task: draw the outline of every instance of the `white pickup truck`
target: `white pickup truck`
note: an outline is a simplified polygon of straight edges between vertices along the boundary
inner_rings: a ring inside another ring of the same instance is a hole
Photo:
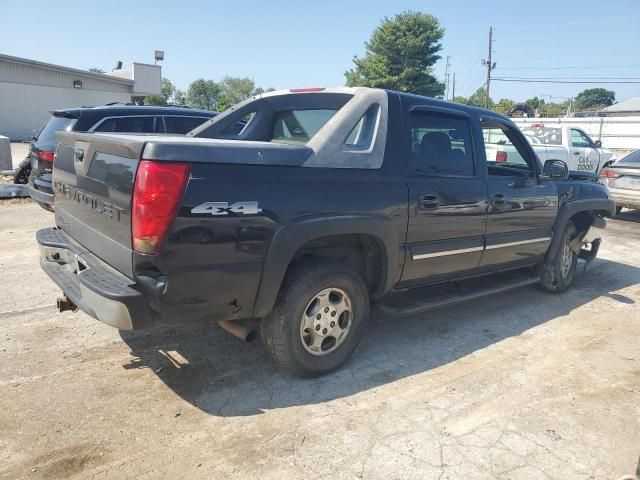
[[[574,171],[598,173],[601,168],[606,164],[616,160],[612,151],[603,148],[600,141],[594,141],[580,128],[564,125],[546,125],[541,124],[518,125],[538,156],[543,165],[546,160],[564,160],[568,165],[570,170]],[[499,132],[491,138],[485,138],[485,145],[488,161],[494,161],[498,163],[526,163],[520,156],[515,148],[506,137]]]

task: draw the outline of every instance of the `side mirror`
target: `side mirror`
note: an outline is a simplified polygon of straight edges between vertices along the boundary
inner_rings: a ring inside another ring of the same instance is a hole
[[[569,169],[567,163],[561,160],[547,160],[544,164],[542,174],[543,177],[555,179],[567,179],[569,176]]]
[[[601,148],[602,146],[602,142],[600,140],[596,140],[598,141],[595,141],[594,146],[596,148]]]

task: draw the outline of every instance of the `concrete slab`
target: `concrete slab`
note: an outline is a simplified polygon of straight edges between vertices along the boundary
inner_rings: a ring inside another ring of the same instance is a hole
[[[122,333],[81,314],[54,312],[58,289],[39,268],[33,233],[53,222],[53,215],[33,205],[0,204],[0,271],[0,479],[96,478],[257,479],[616,479],[635,472],[640,446],[640,271],[640,215],[629,212],[609,224],[600,255],[567,293],[557,296],[529,287],[455,307],[399,320],[373,316],[366,338],[354,358],[337,373],[309,381],[284,375],[270,366],[260,344],[245,344],[215,326]]]

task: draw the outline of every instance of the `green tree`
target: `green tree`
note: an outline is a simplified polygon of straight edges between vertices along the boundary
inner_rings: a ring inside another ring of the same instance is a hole
[[[266,90],[260,87],[256,87],[255,83],[252,79],[245,77],[238,77],[226,76],[219,82],[220,90],[220,96],[217,109],[221,112],[232,106],[253,96],[275,90],[272,88],[267,88]]]
[[[612,105],[615,101],[615,92],[613,91],[602,88],[594,88],[590,89],[587,89],[581,92],[575,97],[576,105],[581,109],[591,109],[599,107],[604,107]]]
[[[179,105],[186,105],[187,103],[186,97],[186,93],[182,90],[176,88],[174,92],[174,102]]]
[[[504,99],[500,99],[498,103],[494,105],[494,110],[504,115],[506,115],[514,106],[515,108],[516,103],[514,100],[503,98]]]
[[[479,87],[468,99],[467,104],[470,105],[480,107],[484,107],[485,103],[486,91],[486,87]],[[493,108],[494,104],[492,99],[489,97],[489,108]]]
[[[458,103],[465,104],[469,104],[469,99],[465,97],[459,96],[457,96],[453,98],[453,102]]]
[[[211,80],[198,79],[192,82],[187,89],[186,98],[186,102],[188,106],[207,110],[217,110],[220,99],[221,89],[219,84]]]
[[[528,106],[534,111],[541,108],[541,107],[545,105],[545,103],[544,99],[541,99],[536,96],[536,97],[531,98],[526,100],[524,103]]]
[[[406,11],[391,18],[385,17],[381,23],[373,32],[369,41],[365,43],[366,53],[363,58],[353,57],[355,68],[345,72],[346,86],[364,86],[390,89],[430,96],[443,96],[445,85],[435,79],[432,66],[441,58],[438,53],[442,48],[440,42],[445,32],[435,17],[420,12]]]
[[[225,76],[220,83],[220,98],[218,106],[219,111],[223,111],[239,102],[247,99],[254,95],[256,91],[255,83],[252,79],[245,77],[239,77]]]
[[[174,100],[176,88],[168,78],[162,78],[161,83],[161,91],[160,95],[148,96],[144,97],[144,104],[154,106],[165,106]]]

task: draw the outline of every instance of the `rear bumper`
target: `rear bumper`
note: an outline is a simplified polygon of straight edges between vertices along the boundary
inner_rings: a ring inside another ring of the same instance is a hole
[[[54,195],[51,193],[47,193],[36,189],[30,184],[28,185],[29,193],[30,197],[35,201],[39,203],[49,205],[53,205],[54,201]],[[50,208],[42,207],[50,211],[54,211]]]
[[[54,197],[51,181],[51,172],[43,172],[37,169],[31,171],[28,184],[30,197],[37,202],[47,210],[53,211]]]
[[[609,191],[612,197],[615,201],[617,206],[635,209],[640,209],[640,191],[629,190],[623,189],[618,189],[609,187]]]
[[[36,236],[40,251],[40,264],[45,272],[82,311],[105,323],[122,330],[132,330],[152,327],[154,323],[153,313],[144,295],[135,289],[135,282],[112,268],[73,240],[61,230],[56,228],[48,228],[37,231]]]

